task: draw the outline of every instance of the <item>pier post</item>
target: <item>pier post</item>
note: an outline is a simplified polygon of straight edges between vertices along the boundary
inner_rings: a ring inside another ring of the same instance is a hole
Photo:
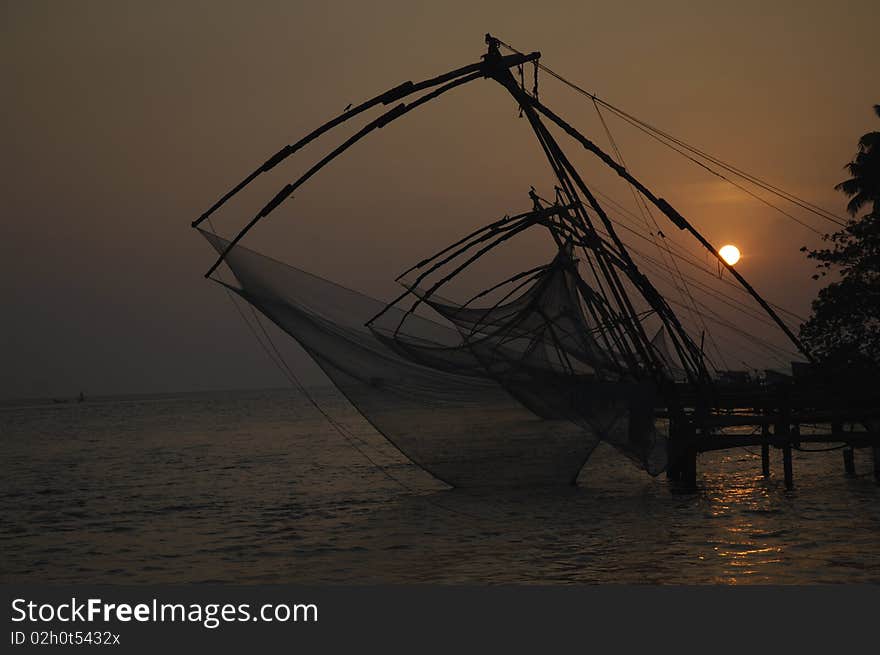
[[[763,477],[770,477],[770,472],[769,445],[768,440],[770,432],[769,423],[765,420],[761,426],[761,433],[763,441],[761,448],[762,470]]]
[[[696,459],[697,451],[695,441],[695,426],[683,414],[673,418],[670,422],[670,434],[668,449],[667,477],[676,483],[678,488],[689,492],[696,490]]]
[[[873,450],[874,476],[876,481],[880,484],[880,446],[873,446],[872,450]]]
[[[677,482],[680,478],[681,468],[681,461],[679,453],[680,445],[679,424],[681,419],[677,416],[670,416],[669,421],[669,436],[667,448],[667,457],[666,478]]]
[[[788,443],[783,446],[783,455],[784,475],[785,485],[786,489],[791,490],[793,487],[792,453],[792,447],[790,443]]]
[[[784,477],[785,487],[789,490],[793,488],[792,453],[792,443],[788,439],[791,433],[791,412],[790,399],[787,394],[781,394],[779,405],[779,410],[774,428],[774,438],[785,438],[783,449],[783,457]]]
[[[848,446],[843,449],[843,456],[845,472],[848,475],[855,475],[854,456],[854,451],[852,446]]]
[[[844,464],[844,470],[847,475],[855,475],[854,456],[854,451],[852,446],[847,445],[842,452]],[[844,440],[844,433],[843,424],[839,417],[835,414],[831,424],[831,438]]]
[[[696,491],[697,464],[696,466],[697,451],[695,447],[689,446],[685,452],[682,480],[683,487],[689,491]]]
[[[675,481],[679,479],[679,471],[678,460],[675,455],[674,450],[674,446],[671,440],[668,445],[667,460],[666,475],[667,479]]]

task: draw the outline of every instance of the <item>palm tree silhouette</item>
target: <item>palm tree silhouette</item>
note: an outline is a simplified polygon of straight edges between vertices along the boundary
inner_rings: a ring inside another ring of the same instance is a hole
[[[842,192],[851,198],[846,209],[854,218],[862,208],[870,203],[874,205],[872,209],[875,214],[880,210],[880,132],[875,131],[864,134],[859,140],[857,156],[845,167],[852,177],[836,185],[835,189]],[[880,118],[880,105],[874,105],[874,111]]]
[[[815,250],[802,249],[808,257],[818,262],[819,273],[813,275],[814,280],[823,277],[829,269],[836,269],[841,276],[820,291],[813,302],[811,316],[800,328],[801,338],[810,345],[818,359],[836,371],[835,380],[853,390],[861,385],[873,385],[880,370],[880,325],[877,318],[880,314],[880,260],[877,255],[880,250],[880,132],[874,131],[863,135],[859,141],[856,156],[846,167],[851,177],[834,187],[849,197],[847,210],[852,217],[840,231],[823,237],[832,247]],[[874,111],[880,118],[880,105],[874,105]],[[870,208],[863,216],[857,216],[863,208]]]

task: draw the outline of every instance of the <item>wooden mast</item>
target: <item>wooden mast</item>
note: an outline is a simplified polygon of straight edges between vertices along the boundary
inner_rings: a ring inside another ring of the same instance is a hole
[[[415,84],[407,82],[376,97],[326,123],[293,145],[285,147],[225,195],[213,206],[191,224],[196,227],[233,196],[249,184],[261,173],[270,169],[301,147],[322,134],[367,109],[380,103],[389,104],[395,100],[432,86],[443,85],[407,104],[401,103],[372,121],[322,159],[297,180],[281,189],[229,243],[227,247],[206,273],[204,277],[209,277],[223,261],[230,251],[258,222],[276,208],[300,186],[322,168],[357,142],[375,130],[383,127],[401,116],[452,89],[479,78],[489,76],[485,60]],[[540,53],[508,55],[493,63],[497,65],[515,66],[539,58]]]
[[[570,204],[574,206],[581,228],[598,246],[591,249],[597,260],[624,321],[624,328],[640,360],[652,370],[656,379],[666,379],[665,366],[652,346],[616,270],[620,268],[636,287],[666,325],[689,379],[698,387],[708,379],[700,351],[681,326],[676,316],[650,282],[638,269],[615,231],[612,223],[553,137],[542,123],[536,111],[534,98],[525,92],[515,80],[509,69],[497,65],[493,70],[493,76],[517,101],[535,132]],[[577,197],[575,189],[581,192],[601,220],[606,231],[612,240],[618,265],[608,257],[595,229]],[[487,33],[488,52],[485,58],[487,62],[501,60],[498,40]]]

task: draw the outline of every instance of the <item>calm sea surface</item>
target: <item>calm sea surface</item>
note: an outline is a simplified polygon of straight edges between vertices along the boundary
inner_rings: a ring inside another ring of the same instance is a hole
[[[673,494],[664,476],[652,479],[607,447],[600,447],[584,469],[576,489],[494,492],[449,490],[406,461],[330,390],[318,390],[322,406],[348,426],[358,440],[356,449],[294,391],[233,392],[88,400],[85,404],[0,404],[0,581],[126,583],[190,582],[409,583],[880,583],[880,489],[873,480],[869,451],[856,451],[857,477],[844,477],[841,453],[794,453],[795,490],[786,493],[781,482],[781,454],[772,450],[773,477],[762,479],[759,456],[741,449],[700,457],[700,492],[694,495]]]

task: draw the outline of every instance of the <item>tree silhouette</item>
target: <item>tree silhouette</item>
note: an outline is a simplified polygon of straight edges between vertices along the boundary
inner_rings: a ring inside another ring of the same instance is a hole
[[[812,315],[801,327],[801,336],[820,361],[836,369],[844,369],[858,377],[858,373],[873,371],[880,367],[880,132],[874,131],[863,135],[859,141],[856,157],[845,167],[852,176],[834,187],[849,197],[847,210],[852,217],[842,230],[824,237],[830,247],[816,250],[800,249],[816,262],[819,270],[812,278],[817,279],[832,271],[839,273],[839,279],[821,290],[812,304]],[[874,105],[874,111],[880,118],[880,105]],[[869,210],[863,215],[858,215],[863,209]]]
[[[847,207],[848,212],[855,217],[862,207],[870,203],[874,203],[873,214],[877,213],[877,203],[880,196],[880,132],[874,131],[862,136],[858,144],[858,152],[855,159],[845,167],[853,177],[839,184],[834,188],[851,197]],[[880,105],[874,105],[874,111],[880,118]]]

